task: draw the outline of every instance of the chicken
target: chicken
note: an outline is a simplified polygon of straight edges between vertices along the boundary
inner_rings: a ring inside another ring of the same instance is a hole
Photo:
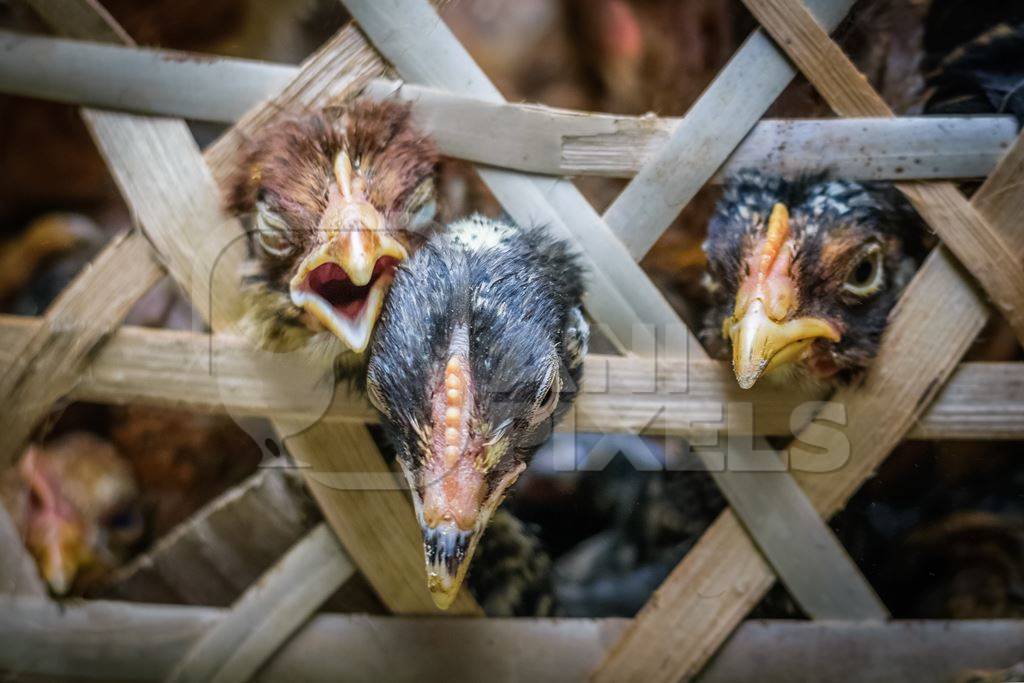
[[[251,244],[256,271],[246,276],[248,306],[241,327],[262,348],[278,351],[300,348],[315,338],[340,341],[342,350],[363,354],[396,269],[415,246],[416,232],[431,222],[436,212],[434,180],[439,154],[433,142],[413,127],[408,106],[362,99],[345,108],[329,109],[278,124],[256,141],[232,183],[228,203],[233,212],[252,217]]]
[[[527,229],[477,216],[454,223],[446,232],[435,235],[399,269],[372,343],[366,377],[366,393],[379,412],[409,485],[424,539],[429,588],[436,603],[445,609],[454,599],[489,519],[556,422],[568,410],[577,392],[590,331],[581,309],[582,269],[566,245],[539,228]]]
[[[141,492],[140,499],[145,508],[150,535],[160,537],[185,520],[209,501],[240,482],[259,466],[262,452],[249,433],[228,416],[199,414],[183,410],[144,406],[124,406],[113,409],[110,422],[110,439],[134,471]]]
[[[143,521],[135,505],[138,492],[131,468],[110,443],[86,432],[73,432],[43,446],[33,445],[28,448],[18,464],[0,477],[0,496],[36,562],[40,572],[54,594],[63,595],[86,573],[113,567],[143,532]]]
[[[850,379],[866,368],[875,354],[889,313],[921,256],[923,224],[890,186],[861,184],[815,176],[790,181],[747,171],[731,181],[711,222],[705,248],[709,263],[705,282],[713,300],[701,337],[718,357],[731,356],[739,385],[749,389],[762,374],[785,382],[800,376],[827,385]],[[934,0],[928,11],[925,27],[923,64],[930,93],[924,110],[931,114],[1011,113],[1024,122],[1024,91],[1020,66],[1024,51],[1024,11],[1003,3],[979,3],[962,0]]]
[[[730,180],[711,220],[704,248],[709,262],[704,283],[712,301],[700,334],[713,355],[731,359],[739,386],[750,389],[763,375],[778,383],[799,381],[828,386],[851,379],[867,367],[876,353],[891,309],[915,271],[920,253],[921,220],[894,189],[812,175],[791,180],[746,170]]]

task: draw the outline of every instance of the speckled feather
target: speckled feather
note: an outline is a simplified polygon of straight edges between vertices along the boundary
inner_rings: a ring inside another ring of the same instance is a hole
[[[464,324],[469,332],[471,371],[475,384],[474,430],[486,440],[501,432],[510,434],[511,446],[504,457],[486,474],[492,483],[518,463],[528,459],[549,434],[554,423],[568,410],[580,381],[589,330],[580,310],[583,291],[583,269],[565,243],[551,237],[544,228],[521,228],[477,216],[454,223],[447,232],[436,234],[399,269],[372,341],[367,381],[376,385],[388,410],[384,425],[406,467],[415,472],[429,453],[432,427],[431,392],[440,382],[453,329]],[[533,429],[526,422],[553,362],[560,363],[562,379],[561,399],[553,416]]]

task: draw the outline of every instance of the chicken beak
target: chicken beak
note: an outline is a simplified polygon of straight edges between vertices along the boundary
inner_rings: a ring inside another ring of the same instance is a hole
[[[328,203],[321,220],[318,232],[328,236],[328,240],[304,259],[290,282],[290,294],[292,302],[303,309],[353,351],[360,353],[365,350],[384,303],[384,298],[399,264],[408,257],[408,252],[401,242],[384,230],[384,220],[381,214],[368,200],[361,180],[354,176],[347,154],[343,152],[339,156],[334,169],[339,183],[330,189]]]
[[[748,262],[750,273],[739,286],[733,313],[723,324],[723,333],[732,343],[734,373],[741,388],[750,389],[762,375],[784,365],[800,360],[816,339],[822,338],[837,342],[841,338],[838,330],[828,321],[815,317],[794,318],[798,299],[796,288],[790,273],[792,251],[789,245],[789,217],[785,205],[775,204],[770,217],[765,236]]]
[[[399,263],[409,257],[406,249],[392,236],[365,230],[338,233],[332,240],[305,259],[290,283],[291,302],[305,310],[353,351],[360,353],[366,349],[372,332],[383,306],[385,296]]]
[[[29,449],[19,465],[21,475],[31,491],[32,503],[28,516],[24,543],[35,559],[40,573],[54,595],[64,595],[70,589],[79,570],[90,562],[92,558],[83,525],[46,476],[34,446]]]
[[[730,325],[729,333],[733,350],[733,367],[736,378],[741,388],[750,389],[763,374],[784,365],[798,361],[817,338],[824,338],[836,342],[841,338],[831,323],[812,317],[805,317],[778,323],[769,317],[763,301],[757,298],[749,306],[741,318]]]
[[[427,485],[422,500],[416,495],[423,535],[428,589],[435,604],[442,610],[448,609],[455,599],[467,574],[472,558],[489,521],[511,487],[525,468],[525,463],[521,463],[504,475],[482,501],[470,508],[465,506],[466,499],[471,500],[485,486],[482,475],[477,473],[480,479],[465,476],[465,472],[453,471],[440,480]]]
[[[78,571],[90,562],[90,554],[83,544],[84,538],[83,530],[79,524],[52,515],[35,519],[26,544],[36,559],[41,574],[53,594],[59,596],[66,594],[71,588]]]
[[[435,527],[422,526],[427,574],[427,585],[433,600],[439,609],[446,610],[454,602],[468,569],[470,558],[480,535],[476,530],[468,531],[461,530],[453,523],[442,523]]]

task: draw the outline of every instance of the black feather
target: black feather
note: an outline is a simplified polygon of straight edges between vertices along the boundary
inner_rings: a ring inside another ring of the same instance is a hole
[[[462,324],[469,332],[469,357],[475,385],[472,424],[484,436],[499,430],[510,435],[511,447],[507,458],[487,474],[492,478],[500,477],[518,462],[528,458],[549,434],[552,424],[569,408],[582,374],[582,354],[586,348],[586,329],[580,311],[584,289],[582,267],[566,243],[553,238],[544,228],[522,228],[476,216],[433,236],[399,269],[371,343],[367,377],[386,404],[384,426],[406,466],[414,471],[429,445],[423,435],[431,429],[431,392],[440,382],[453,331]],[[554,360],[562,367],[562,396],[553,419],[537,427],[528,427],[528,418]]]

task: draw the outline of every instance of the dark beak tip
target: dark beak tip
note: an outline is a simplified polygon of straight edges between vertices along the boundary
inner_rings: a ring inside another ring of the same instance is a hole
[[[442,609],[447,609],[456,598],[466,569],[465,565],[470,561],[469,550],[473,535],[473,531],[463,531],[453,524],[445,522],[435,527],[422,526],[427,577],[427,586],[436,605]]]

